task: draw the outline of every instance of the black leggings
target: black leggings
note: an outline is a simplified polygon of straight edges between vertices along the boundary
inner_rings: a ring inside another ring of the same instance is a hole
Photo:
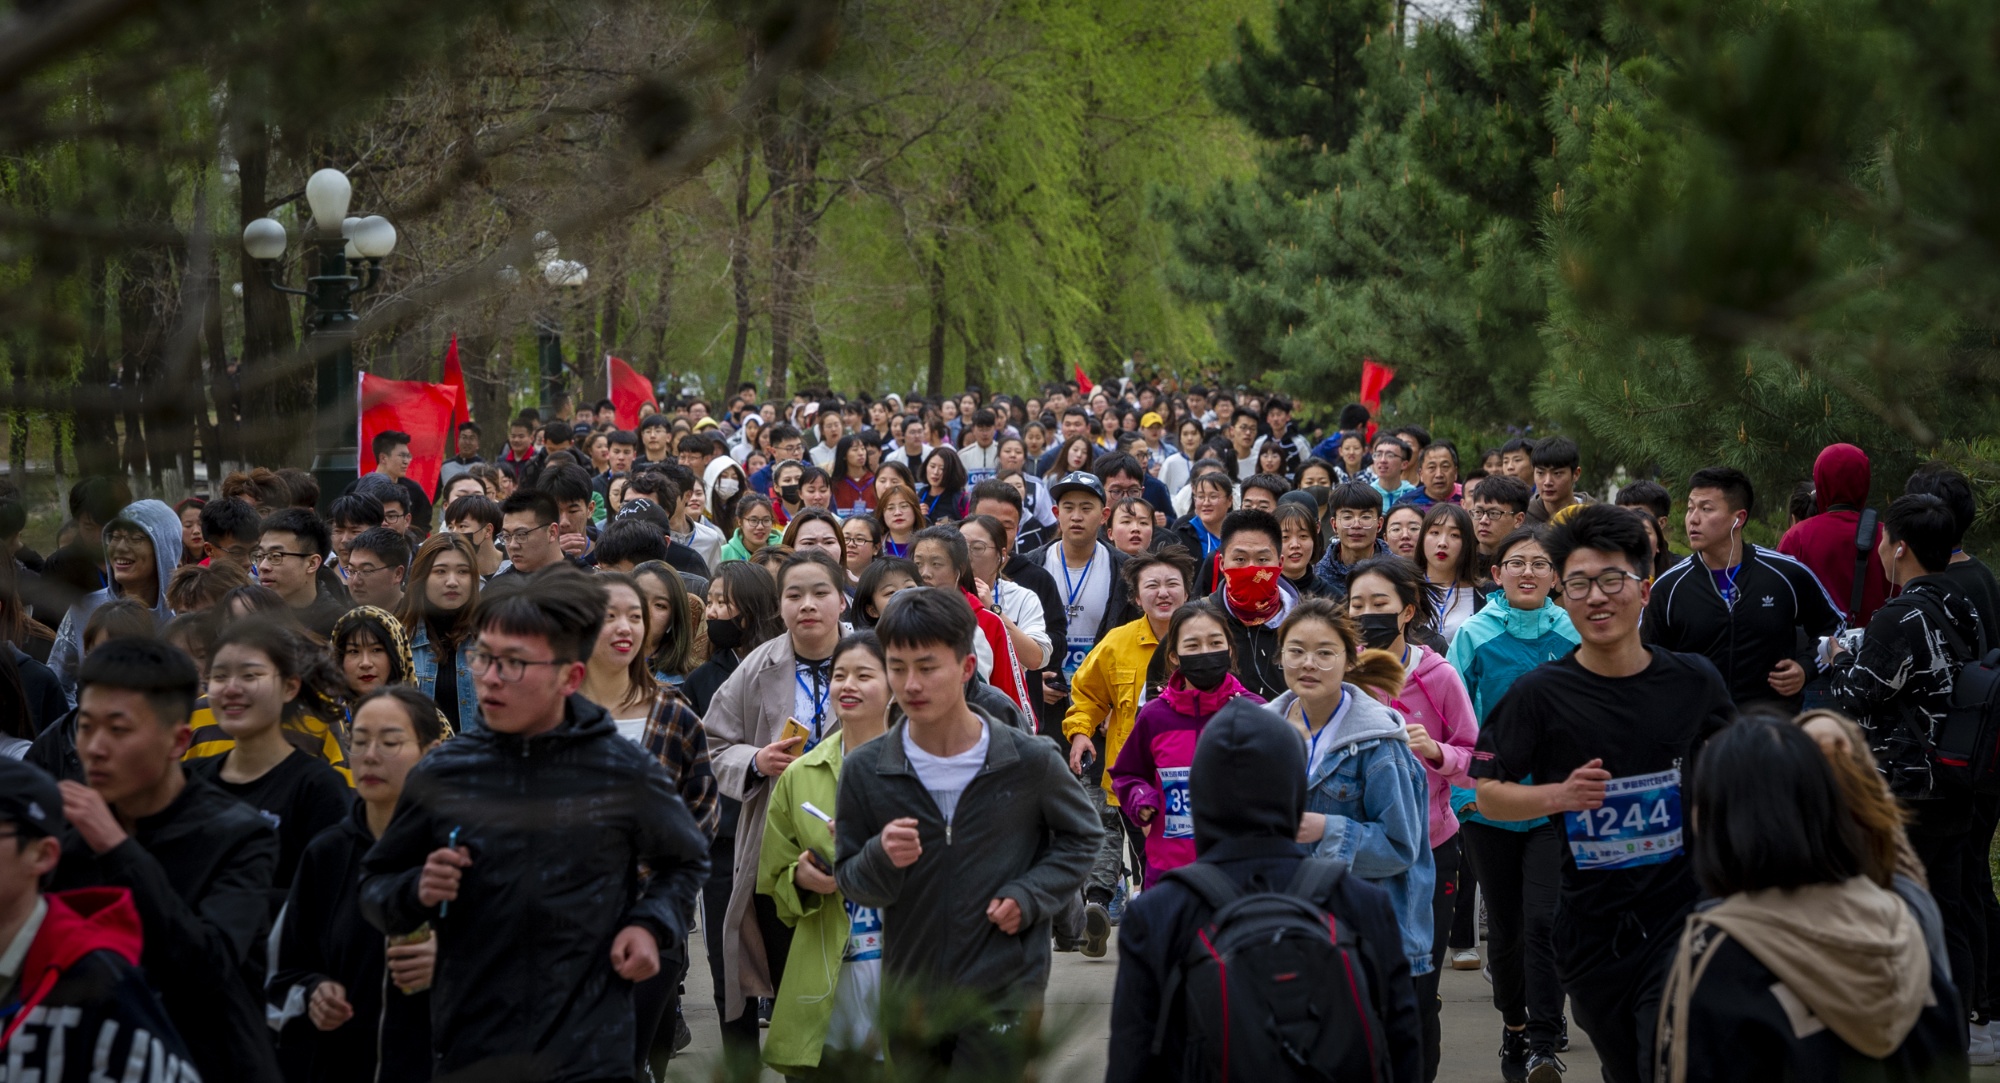
[[[1432,901],[1433,933],[1430,973],[1413,979],[1420,1017],[1426,1083],[1436,1078],[1441,1061],[1441,1001],[1439,995],[1442,962],[1446,953],[1446,943],[1460,886],[1460,852],[1457,838],[1452,838],[1432,850],[1436,874]]]
[[[1564,996],[1556,968],[1552,936],[1562,862],[1562,841],[1556,826],[1549,822],[1523,833],[1474,821],[1465,823],[1459,834],[1473,875],[1484,894],[1488,921],[1488,944],[1485,962],[1492,972],[1493,1002],[1508,1027],[1526,1026],[1530,1046],[1553,1051],[1558,1038]]]
[[[1449,949],[1455,951],[1476,948],[1479,942],[1477,921],[1478,915],[1477,893],[1474,889],[1475,879],[1470,868],[1470,860],[1465,851],[1462,832],[1451,840],[1451,845],[1459,847],[1460,863],[1459,891],[1457,892],[1449,934],[1446,942]]]

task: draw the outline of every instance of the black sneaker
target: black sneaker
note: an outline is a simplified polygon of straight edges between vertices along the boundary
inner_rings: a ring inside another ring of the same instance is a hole
[[[1503,1026],[1503,1039],[1499,1054],[1502,1077],[1506,1083],[1524,1083],[1528,1078],[1530,1049],[1525,1029],[1519,1030],[1508,1029]]]
[[[1556,1052],[1568,1052],[1570,1048],[1570,1035],[1566,1015],[1559,1015],[1559,1033],[1556,1045]]]
[[[1544,1049],[1534,1053],[1528,1061],[1526,1079],[1528,1083],[1559,1083],[1566,1069],[1566,1065],[1552,1052]]]
[[[1107,908],[1098,902],[1088,902],[1084,911],[1085,937],[1081,953],[1087,958],[1103,958],[1106,954],[1112,926]]]
[[[673,1050],[677,1054],[685,1050],[692,1043],[692,1035],[684,1014],[677,1004],[675,1015],[675,1030],[673,1042]]]

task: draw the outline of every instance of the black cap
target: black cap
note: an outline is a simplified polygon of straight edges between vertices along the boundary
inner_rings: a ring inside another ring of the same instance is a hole
[[[0,822],[13,823],[39,835],[60,836],[65,826],[62,801],[55,779],[40,768],[27,762],[0,755]]]
[[[1058,501],[1067,492],[1082,490],[1096,497],[1100,502],[1104,502],[1106,498],[1102,480],[1095,475],[1085,471],[1074,471],[1065,475],[1049,487],[1051,501]]]

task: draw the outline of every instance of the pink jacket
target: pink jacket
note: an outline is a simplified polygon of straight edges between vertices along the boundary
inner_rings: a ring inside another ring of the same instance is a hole
[[[1400,696],[1386,701],[1388,706],[1402,714],[1408,722],[1421,725],[1438,745],[1444,759],[1441,769],[1422,759],[1429,790],[1429,845],[1434,849],[1456,835],[1460,824],[1449,803],[1452,786],[1471,788],[1474,784],[1467,773],[1478,734],[1477,716],[1461,679],[1445,657],[1424,646],[1411,643],[1414,663]]]

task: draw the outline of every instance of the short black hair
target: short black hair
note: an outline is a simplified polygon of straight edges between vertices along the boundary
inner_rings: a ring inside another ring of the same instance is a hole
[[[1627,560],[1631,573],[1650,579],[1653,569],[1653,544],[1651,534],[1638,518],[1625,509],[1614,505],[1594,504],[1581,507],[1564,522],[1550,527],[1543,543],[1560,579],[1565,572],[1568,558],[1579,550],[1618,554]]]
[[[971,489],[970,494],[971,506],[976,507],[979,502],[986,500],[993,500],[1007,504],[1017,512],[1024,511],[1021,494],[1012,486],[996,479],[989,479],[980,482]]]
[[[1419,454],[1428,448],[1432,442],[1432,437],[1428,430],[1421,426],[1415,425],[1408,425],[1393,430],[1392,435],[1402,436],[1407,435],[1415,441],[1416,445],[1412,450],[1413,457]]]
[[[1349,481],[1338,484],[1331,489],[1326,505],[1326,513],[1330,516],[1338,510],[1360,510],[1371,511],[1379,516],[1382,512],[1383,494],[1372,486],[1364,482]],[[1484,495],[1483,487],[1480,492]]]
[[[1664,517],[1671,512],[1671,496],[1667,489],[1656,481],[1642,479],[1621,487],[1616,494],[1615,503],[1620,506],[1639,507],[1645,508],[1657,516]],[[1480,491],[1484,492],[1483,485]]]
[[[691,432],[680,437],[676,444],[676,450],[683,453],[698,454],[713,454],[716,450],[714,444],[706,435]]]
[[[496,530],[500,529],[503,517],[500,505],[483,495],[470,494],[454,499],[446,508],[442,523],[447,525],[471,518]]]
[[[531,489],[517,489],[502,502],[500,509],[503,516],[525,512],[534,514],[539,525],[546,526],[559,520],[561,515],[560,509],[554,497],[544,491]]]
[[[1922,465],[1911,475],[1906,484],[1905,494],[1926,494],[1938,497],[1951,513],[1955,523],[1956,533],[1952,540],[1953,548],[1957,548],[1977,517],[1977,504],[1969,480],[1962,472],[1942,462],[1932,461]]]
[[[586,503],[591,501],[594,489],[590,475],[581,467],[566,464],[544,470],[535,486],[538,490],[548,494],[560,504],[580,501]]]
[[[595,578],[563,560],[530,575],[506,577],[496,581],[498,585],[480,593],[474,619],[478,631],[497,630],[507,634],[542,637],[548,642],[556,661],[566,663],[586,660],[594,649],[608,604],[605,589]]]
[[[1342,407],[1337,420],[1338,427],[1342,432],[1357,433],[1367,425],[1372,416],[1367,407],[1357,403],[1351,403]]]
[[[1514,437],[1505,442],[1497,451],[1502,456],[1515,453],[1524,453],[1529,454],[1532,462],[1532,456],[1535,446],[1535,441],[1525,437]]]
[[[1262,412],[1267,416],[1274,409],[1282,410],[1288,414],[1293,412],[1293,404],[1291,400],[1281,394],[1273,394],[1266,399]]]
[[[412,439],[409,433],[393,430],[389,430],[377,434],[371,442],[371,453],[378,459],[390,452],[396,447],[410,444]]]
[[[1693,872],[1704,889],[1716,898],[1770,888],[1791,889],[1814,884],[1840,883],[1862,874],[1867,846],[1858,823],[1849,810],[1825,754],[1803,729],[1775,711],[1748,712],[1710,738],[1697,755],[1691,779],[1690,855]]]
[[[607,436],[608,445],[631,447],[637,447],[639,443],[638,437],[632,432],[620,429],[611,431]]]
[[[1263,510],[1251,508],[1240,508],[1229,513],[1223,520],[1219,532],[1220,545],[1225,548],[1236,535],[1247,532],[1256,532],[1267,535],[1275,548],[1282,547],[1282,530],[1276,516]]]
[[[208,501],[201,509],[199,520],[204,540],[220,545],[231,538],[254,545],[261,533],[261,524],[255,509],[245,501],[233,498],[221,498]],[[380,524],[380,508],[378,503],[375,523]],[[335,509],[340,506],[336,500]]]
[[[788,422],[782,420],[773,423],[765,432],[767,445],[772,447],[792,439],[801,439],[802,435],[799,429]]]
[[[1091,472],[1107,483],[1113,475],[1136,479],[1143,483],[1148,476],[1144,468],[1134,456],[1123,452],[1112,452],[1100,456],[1092,463]]]
[[[284,508],[270,514],[260,523],[259,536],[274,531],[288,532],[305,541],[310,547],[309,551],[317,555],[325,555],[331,547],[330,532],[325,523],[313,512],[299,508]]]
[[[1415,460],[1415,449],[1401,437],[1391,433],[1385,432],[1377,435],[1369,446],[1371,452],[1376,449],[1386,444],[1401,449],[1403,459],[1407,461]]]
[[[368,474],[359,478],[355,484],[354,494],[368,496],[376,501],[384,508],[391,503],[397,504],[408,511],[410,503],[408,492],[397,482],[378,474]]]
[[[672,421],[668,416],[658,413],[650,413],[641,418],[638,428],[640,433],[649,428],[662,428],[671,429]]]
[[[1947,504],[1937,496],[1926,494],[1907,494],[1893,500],[1883,518],[1883,528],[1891,541],[1906,546],[1927,573],[1943,572],[1949,564],[1959,531],[1956,520]]]
[[[954,591],[925,587],[916,587],[896,593],[885,607],[875,626],[876,634],[886,649],[913,648],[941,644],[951,649],[958,659],[971,655],[977,623],[972,610],[962,595]]]
[[[387,566],[407,569],[410,561],[411,551],[407,534],[382,526],[368,528],[357,536],[350,545],[350,552],[363,551],[375,554]]]
[[[1580,465],[1580,454],[1576,444],[1565,436],[1552,436],[1534,444],[1530,453],[1530,461],[1534,467],[1544,469],[1578,469]]]
[[[85,656],[77,672],[78,694],[95,686],[141,693],[161,722],[172,727],[188,721],[199,693],[200,676],[192,658],[177,648],[153,638],[125,637],[107,640]]]
[[[650,560],[666,561],[669,550],[666,535],[660,525],[643,516],[636,515],[615,519],[603,528],[593,551],[600,567],[607,567],[629,561],[635,566]]]
[[[974,428],[983,427],[992,427],[998,422],[993,410],[982,407],[974,412],[971,423]]]
[[[1269,492],[1275,500],[1294,490],[1292,484],[1282,476],[1277,474],[1261,473],[1244,480],[1241,487],[1246,490],[1254,488]]]
[[[663,506],[671,506],[678,503],[682,494],[680,487],[663,472],[655,468],[658,464],[651,464],[645,469],[635,471],[628,481],[626,493],[628,497],[636,495],[644,496]]]
[[[1518,478],[1508,474],[1490,475],[1480,482],[1470,502],[1475,503],[1489,502],[1505,506],[1517,513],[1526,513],[1532,493],[1528,485]]]
[[[331,526],[350,527],[357,526],[365,528],[379,526],[385,521],[383,504],[373,496],[358,492],[343,495],[335,499],[329,509],[326,520]]]
[[[1691,496],[1696,489],[1716,489],[1723,493],[1725,502],[1731,511],[1754,511],[1755,497],[1753,486],[1748,476],[1741,471],[1727,466],[1712,466],[1699,469],[1690,476],[1688,491]]]

